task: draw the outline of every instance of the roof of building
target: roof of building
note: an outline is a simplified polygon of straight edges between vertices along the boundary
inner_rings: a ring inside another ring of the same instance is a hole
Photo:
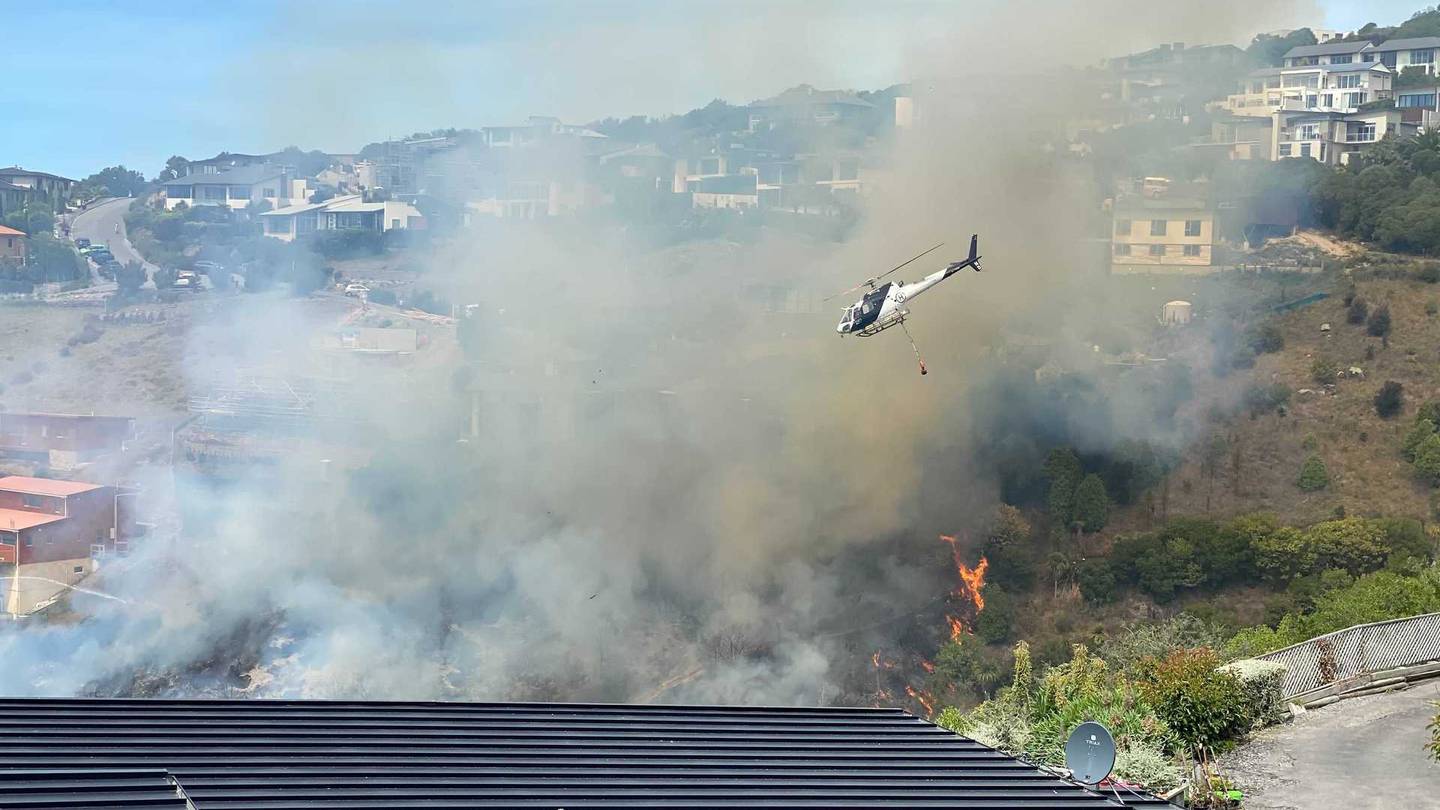
[[[365,202],[360,196],[354,199],[332,204],[328,204],[323,208],[327,212],[335,212],[339,213],[346,212],[368,212],[385,211],[386,202]]]
[[[0,225],[0,236],[28,236],[25,232],[6,226]]]
[[[7,792],[25,789],[20,773],[38,770],[164,769],[199,810],[222,807],[550,807],[948,807],[1110,808],[1129,805],[1169,806],[1153,796],[1126,802],[1088,790],[897,709],[234,700],[2,699],[0,714],[0,805],[9,806]],[[61,793],[48,806],[76,806]]]
[[[1284,59],[1313,56],[1353,54],[1374,47],[1372,43],[1366,40],[1345,42],[1333,42],[1322,44],[1301,46],[1297,46],[1284,53]]]
[[[60,521],[66,518],[62,515],[47,514],[18,509],[0,508],[0,530],[11,531],[24,530]]]
[[[337,196],[325,201],[314,203],[303,203],[263,212],[260,216],[290,216],[318,209],[325,209],[330,206],[361,199],[361,195],[351,195]]]
[[[1318,66],[1321,70],[1331,73],[1357,72],[1361,71],[1378,70],[1385,72],[1391,72],[1390,68],[1379,62],[1366,62],[1364,63],[1353,63],[1337,65]],[[1291,70],[1301,70],[1301,68],[1288,69]]]
[[[281,175],[285,172],[281,166],[270,164],[256,164],[237,167],[212,174],[192,174],[165,181],[162,186],[225,185],[252,185]]]
[[[1440,48],[1440,37],[1416,37],[1414,38],[1401,38],[1386,40],[1375,48],[1379,51],[1394,51],[1412,49]]]
[[[1264,78],[1273,77],[1281,75],[1284,69],[1279,67],[1266,67],[1254,70],[1248,73],[1246,77],[1255,78]]]
[[[12,476],[0,477],[0,491],[5,491],[59,497],[65,497],[101,488],[100,486],[92,483],[20,476]]]
[[[1148,197],[1140,195],[1126,195],[1117,200],[1115,206],[1115,214],[1151,211],[1175,210],[1198,211],[1203,212],[1211,210],[1211,204],[1202,198],[1167,193],[1156,197]]]
[[[700,179],[696,191],[700,193],[758,195],[758,176],[754,174],[744,174],[707,177]]]
[[[3,785],[0,789],[0,800],[7,809],[26,810],[61,806],[126,810],[133,808],[160,808],[164,810],[185,810],[192,807],[174,779],[163,770],[145,769],[107,769],[103,770],[14,770],[5,772]]]
[[[28,170],[18,166],[10,166],[12,167],[0,168],[0,177],[17,176],[31,176],[44,178],[61,181],[74,184],[75,180],[45,172]]]
[[[46,412],[26,412],[6,411],[0,413],[0,422],[14,418],[35,418],[98,421],[116,421],[133,422],[135,417],[87,414],[70,414]]]

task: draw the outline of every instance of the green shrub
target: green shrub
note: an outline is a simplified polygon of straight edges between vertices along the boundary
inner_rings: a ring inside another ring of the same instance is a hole
[[[1303,491],[1310,492],[1322,490],[1329,485],[1328,473],[1322,459],[1317,455],[1312,454],[1304,460],[1296,485]]]
[[[1357,575],[1379,569],[1384,563],[1387,552],[1384,530],[1374,522],[1359,518],[1347,518],[1314,524],[1305,530],[1306,539],[1318,554],[1318,568],[1343,568]]]
[[[1234,673],[1218,670],[1218,658],[1210,649],[1176,650],[1161,660],[1153,661],[1139,682],[1140,693],[1190,751],[1210,750],[1242,736],[1251,726],[1247,697],[1239,679]]]
[[[1159,659],[1178,648],[1218,648],[1225,640],[1219,628],[1187,613],[1180,613],[1173,617],[1156,622],[1140,621],[1129,623],[1102,641],[1098,651],[1102,659],[1122,672],[1133,673],[1140,671],[1140,664],[1147,659]]]
[[[1380,305],[1369,317],[1366,323],[1368,335],[1376,337],[1387,337],[1391,331],[1391,316],[1387,305]]]
[[[1334,383],[1340,371],[1338,364],[1332,360],[1322,358],[1318,358],[1312,363],[1310,371],[1313,381],[1319,384],[1327,384]]]
[[[1256,355],[1277,352],[1284,348],[1284,337],[1276,325],[1267,323],[1252,329],[1247,336],[1246,344]]]
[[[1403,385],[1397,381],[1391,380],[1385,382],[1374,398],[1374,406],[1378,415],[1383,418],[1390,418],[1399,414],[1403,407]]]
[[[975,633],[978,638],[988,644],[996,643],[1009,640],[1012,634],[1015,615],[1015,598],[1003,589],[986,586],[984,590],[985,607],[976,619]]]
[[[1357,297],[1351,301],[1347,309],[1347,322],[1353,325],[1357,325],[1365,322],[1368,315],[1368,306],[1364,299]]]
[[[1242,659],[1226,665],[1220,669],[1235,675],[1239,680],[1246,697],[1247,712],[1256,728],[1282,722],[1287,713],[1284,689],[1284,681],[1287,668],[1282,663],[1250,659]]]
[[[1406,460],[1413,463],[1416,459],[1419,446],[1428,438],[1436,434],[1436,423],[1427,418],[1417,418],[1417,420],[1405,437],[1402,447],[1402,454]]]
[[[1440,282],[1440,266],[1433,264],[1427,264],[1421,268],[1417,274],[1417,278],[1421,281],[1432,284]]]
[[[1118,595],[1116,576],[1108,561],[1100,559],[1086,559],[1077,566],[1077,583],[1082,596],[1089,602],[1096,605],[1105,604],[1115,601]]]
[[[1414,466],[1419,475],[1433,485],[1440,485],[1440,434],[1432,434],[1427,437],[1416,447],[1414,455]]]
[[[1104,528],[1108,519],[1109,501],[1103,481],[1098,475],[1092,473],[1084,477],[1075,490],[1074,503],[1074,520],[1080,523],[1082,530],[1088,532],[1095,532]]]
[[[1278,382],[1270,385],[1259,384],[1253,385],[1245,391],[1244,403],[1252,418],[1276,410],[1288,402],[1291,393],[1288,387]]]
[[[1318,551],[1309,536],[1294,527],[1277,527],[1269,533],[1255,535],[1252,541],[1257,569],[1265,580],[1274,583],[1283,583],[1314,570],[1318,557]]]

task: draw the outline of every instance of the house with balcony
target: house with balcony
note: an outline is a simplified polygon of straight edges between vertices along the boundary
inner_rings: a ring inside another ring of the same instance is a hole
[[[1389,136],[1410,137],[1418,133],[1418,125],[1406,120],[1402,110],[1391,108],[1360,113],[1322,112],[1276,113],[1275,139],[1271,159],[1308,158],[1329,165],[1346,165],[1354,156]]]
[[[318,203],[302,203],[262,213],[260,218],[265,236],[290,242],[322,231],[359,230],[381,233],[396,230],[425,228],[424,219],[419,210],[409,203],[395,200],[367,201],[363,195],[356,194],[337,197]]]
[[[1394,39],[1385,41],[1367,53],[1366,58],[1373,58],[1398,74],[1409,68],[1416,69],[1430,75],[1437,75],[1436,57],[1440,52],[1440,37],[1419,37]]]
[[[97,559],[111,553],[126,553],[135,528],[132,506],[134,491],[82,482],[14,476],[0,477],[0,610],[15,616],[27,615],[49,604],[69,587],[95,570]]]
[[[30,194],[46,198],[57,210],[70,200],[77,181],[45,172],[24,169],[18,166],[13,166],[6,168],[0,168],[0,182],[23,189]]]
[[[739,174],[704,178],[696,183],[692,195],[692,205],[696,208],[719,208],[738,209],[758,207],[760,200],[760,192],[757,173],[747,172]]]
[[[1241,80],[1238,92],[1228,96],[1222,107],[1234,116],[1267,117],[1282,111],[1327,111],[1352,112],[1367,102],[1391,98],[1395,71],[1376,61],[1367,62],[1305,67],[1270,68],[1254,71]]]
[[[1206,194],[1191,190],[1166,188],[1158,191],[1122,194],[1117,197],[1112,212],[1112,273],[1211,273],[1214,259],[1213,251],[1217,241],[1215,209]]]
[[[292,171],[286,167],[268,163],[242,166],[212,172],[196,172],[161,183],[166,210],[172,210],[182,204],[189,206],[223,206],[235,210],[243,210],[255,202],[262,200],[269,202],[273,208],[284,208],[307,198],[310,192],[305,181],[294,177]]]
[[[1309,67],[1325,65],[1335,65],[1374,61],[1372,52],[1377,46],[1366,40],[1343,42],[1329,42],[1322,44],[1295,47],[1285,53],[1282,62],[1284,67]]]

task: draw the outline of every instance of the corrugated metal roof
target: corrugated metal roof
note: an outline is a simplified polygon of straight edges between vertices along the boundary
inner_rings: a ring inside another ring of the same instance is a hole
[[[1400,38],[1387,40],[1376,46],[1376,50],[1385,52],[1412,49],[1433,49],[1440,48],[1440,37],[1416,37],[1412,38]]]
[[[1342,54],[1354,54],[1366,49],[1375,47],[1368,41],[1356,41],[1320,44],[1294,47],[1284,54],[1284,58],[1290,58]]]
[[[65,516],[40,513],[17,509],[0,508],[0,530],[9,531],[18,531],[63,520]]]
[[[7,810],[46,810],[87,808],[93,810],[128,810],[132,808],[169,808],[175,810],[187,810],[190,806],[173,778],[162,770],[16,770],[0,772],[0,808]]]
[[[6,491],[58,497],[65,497],[101,488],[97,485],[92,483],[20,476],[0,476],[0,491]]]
[[[200,810],[307,808],[652,807],[729,808],[827,807],[1114,808],[1123,802],[1082,788],[896,709],[705,707],[550,704],[501,704],[201,700],[2,699],[0,708],[0,808],[25,770],[165,769]]]

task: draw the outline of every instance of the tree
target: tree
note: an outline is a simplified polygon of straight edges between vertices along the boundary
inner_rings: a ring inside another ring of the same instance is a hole
[[[1368,305],[1362,298],[1356,297],[1350,304],[1347,309],[1347,322],[1353,325],[1357,325],[1365,322],[1368,314]]]
[[[1374,406],[1378,415],[1383,418],[1390,418],[1399,414],[1403,407],[1403,385],[1396,381],[1391,380],[1384,383],[1374,399]]]
[[[1317,44],[1317,40],[1310,28],[1302,28],[1282,36],[1263,34],[1256,35],[1245,52],[1263,65],[1280,66],[1285,53],[1295,47]]]
[[[1297,484],[1302,491],[1313,492],[1326,488],[1329,482],[1328,473],[1323,461],[1318,455],[1312,454],[1303,462]]]
[[[1078,458],[1069,447],[1061,447],[1051,451],[1044,466],[1043,474],[1049,482],[1049,491],[1047,501],[1051,522],[1058,527],[1068,527],[1074,518],[1075,506],[1075,491],[1082,476],[1082,469]]]
[[[1417,445],[1414,452],[1414,466],[1418,474],[1433,486],[1440,485],[1440,435],[1432,432]]]
[[[1084,477],[1076,488],[1074,498],[1074,520],[1080,524],[1083,531],[1094,532],[1103,529],[1108,519],[1109,501],[1103,481],[1098,475],[1092,473]]]
[[[1284,337],[1276,325],[1268,323],[1252,329],[1247,338],[1247,346],[1257,354],[1274,353],[1284,348]]]
[[[120,296],[132,295],[140,289],[148,278],[143,265],[138,262],[131,261],[124,264],[116,273],[116,280]]]
[[[1284,583],[1312,572],[1317,564],[1318,552],[1310,537],[1294,527],[1276,527],[1268,533],[1257,533],[1252,536],[1252,546],[1255,557],[1255,564],[1264,579],[1273,583]]]
[[[1391,318],[1388,305],[1380,305],[1369,317],[1367,323],[1367,334],[1374,337],[1388,337],[1391,330]]]
[[[1419,448],[1425,440],[1437,433],[1436,424],[1428,418],[1417,418],[1417,420],[1405,437],[1402,447],[1402,455],[1408,461],[1413,463],[1417,460]]]
[[[186,174],[189,166],[189,161],[185,158],[177,155],[171,157],[167,160],[164,168],[156,178],[156,182],[163,182],[177,178]]]
[[[1322,358],[1318,358],[1312,363],[1310,371],[1313,381],[1320,385],[1334,383],[1339,373],[1339,366],[1332,360]]]
[[[1313,547],[1317,555],[1319,568],[1342,568],[1356,575],[1376,570],[1382,566],[1388,553],[1384,528],[1376,523],[1362,518],[1347,518],[1316,523],[1305,530],[1306,539]]]
[[[113,196],[117,197],[138,196],[148,187],[148,183],[140,172],[128,169],[122,165],[105,168],[81,181],[81,185],[87,187],[97,196]]]
[[[986,544],[987,550],[1007,547],[1024,544],[1029,538],[1032,528],[1017,508],[1008,504],[1001,504],[998,508]]]

